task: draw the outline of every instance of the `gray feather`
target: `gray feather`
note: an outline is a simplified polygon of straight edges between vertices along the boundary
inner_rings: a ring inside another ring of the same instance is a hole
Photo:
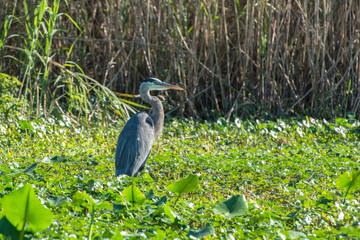
[[[132,177],[137,175],[144,167],[147,159],[150,153],[151,149],[154,139],[154,124],[152,118],[146,113],[142,112],[135,115],[129,119],[119,136],[116,149],[115,156],[115,166],[116,170],[115,174],[116,176],[120,175],[125,174]]]

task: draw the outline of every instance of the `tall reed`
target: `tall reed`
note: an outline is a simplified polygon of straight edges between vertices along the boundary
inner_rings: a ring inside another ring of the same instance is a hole
[[[322,1],[276,0],[249,0],[169,1],[165,0],[153,1],[126,1],[122,0],[90,1],[76,0],[60,2],[59,11],[65,13],[70,17],[60,16],[55,20],[63,30],[51,36],[51,50],[57,54],[51,59],[63,65],[67,61],[71,61],[82,69],[84,74],[94,79],[100,84],[116,92],[137,93],[141,80],[149,76],[155,76],[163,80],[182,85],[187,90],[182,93],[169,93],[174,95],[168,99],[168,109],[178,104],[178,115],[208,118],[220,115],[227,117],[269,113],[280,115],[308,114],[319,117],[345,116],[350,111],[358,116],[360,112],[360,63],[359,58],[360,20],[360,1],[345,0],[341,2],[333,0]],[[24,76],[36,66],[33,62],[26,68],[18,68],[11,59],[10,66],[3,68],[7,59],[1,58],[0,65],[5,71],[15,76]],[[46,76],[46,67],[41,75],[34,75],[26,88],[31,90],[32,98],[44,103],[46,93],[38,96],[33,86]],[[57,96],[65,93],[50,87],[59,72],[49,70],[45,87]],[[8,35],[20,33],[22,37],[26,36],[23,25],[13,23],[8,30]],[[3,47],[2,52],[23,61],[31,58],[24,58],[19,51]],[[6,2],[0,17],[5,20],[14,7],[13,2]],[[6,39],[6,44],[13,47],[24,47],[18,38]],[[15,12],[20,22],[24,22],[25,11],[19,3]],[[66,53],[71,45],[71,57]],[[37,36],[31,35],[30,39],[37,39]],[[44,51],[42,56],[51,56]]]
[[[54,0],[50,3],[46,0],[41,0],[36,3],[23,1],[20,12],[23,16],[16,17],[15,14],[19,14],[18,5],[14,5],[12,14],[7,16],[7,20],[3,27],[0,45],[0,50],[5,53],[1,59],[0,66],[7,72],[19,78],[22,83],[18,96],[26,96],[33,110],[29,114],[38,116],[42,115],[46,117],[51,114],[67,114],[76,124],[80,118],[84,118],[86,124],[97,113],[100,121],[107,109],[111,109],[124,118],[128,117],[129,106],[116,97],[112,91],[84,73],[80,65],[72,61],[73,49],[76,39],[63,46],[59,46],[58,42],[54,42],[54,37],[67,30],[59,28],[64,19],[68,19],[81,35],[82,30],[69,14],[59,13],[60,1]],[[18,34],[8,35],[14,29],[18,30]],[[7,3],[6,8],[10,8],[11,3]]]

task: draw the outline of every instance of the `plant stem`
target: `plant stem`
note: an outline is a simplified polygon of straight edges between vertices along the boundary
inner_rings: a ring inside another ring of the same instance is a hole
[[[181,193],[179,193],[174,203],[173,207],[175,207],[175,206],[181,195]]]
[[[25,229],[26,223],[28,216],[29,203],[30,199],[29,200],[30,196],[30,191],[29,189],[27,196],[27,198],[25,210],[25,214],[24,221],[20,235],[19,240],[23,240],[24,238]]]
[[[91,217],[91,221],[88,235],[88,239],[91,240],[92,238],[93,225],[94,221],[94,213],[95,215],[94,210],[94,205],[92,205]]]
[[[134,198],[135,200],[134,195],[134,191],[133,178],[132,181],[132,186],[131,190],[132,196],[132,204],[133,208],[135,206],[135,202]]]

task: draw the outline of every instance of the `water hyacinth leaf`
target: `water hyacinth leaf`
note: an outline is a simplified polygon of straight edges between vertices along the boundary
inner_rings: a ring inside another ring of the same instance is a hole
[[[211,224],[207,224],[205,227],[199,230],[190,230],[186,236],[190,238],[193,237],[197,238],[201,238],[206,236],[213,235],[215,233],[215,229],[214,228]]]
[[[21,130],[24,131],[28,130],[30,131],[34,130],[33,126],[30,124],[32,123],[25,120],[19,120],[18,123],[20,127]]]
[[[336,187],[340,190],[345,188],[346,190],[346,192],[344,198],[344,202],[345,202],[347,195],[352,192],[360,188],[360,171],[355,171],[351,173],[347,172],[346,172],[339,177],[336,181]]]
[[[40,161],[43,163],[47,163],[47,164],[51,163],[51,162],[50,158],[46,157],[45,157]]]
[[[154,180],[150,175],[149,173],[144,173],[142,177],[143,180],[150,183],[150,182],[154,182]]]
[[[174,223],[176,219],[180,219],[180,217],[177,213],[172,210],[168,204],[167,203],[164,207],[164,213],[169,219],[170,217],[171,222]]]
[[[112,210],[114,206],[109,203],[100,199],[95,199],[93,198],[85,192],[79,192],[79,191],[74,194],[72,199],[73,199],[74,204],[79,205],[85,205],[85,207],[90,207],[86,205],[89,204],[96,209],[107,209]]]
[[[33,164],[28,168],[23,171],[23,173],[27,174],[32,172],[36,169],[38,164],[36,163]]]
[[[165,205],[167,201],[167,200],[166,196],[164,196],[160,198],[157,202],[153,203],[153,205],[160,206]]]
[[[113,207],[113,211],[120,211],[124,209],[125,209],[126,206],[121,204],[115,204],[114,202]]]
[[[112,205],[109,203],[105,201],[98,200],[94,200],[97,202],[95,206],[95,209],[104,209],[113,210],[113,205]]]
[[[146,199],[150,199],[148,200],[152,199],[153,195],[154,197],[154,193],[153,189],[150,189],[148,193],[146,195]]]
[[[4,214],[11,224],[17,228],[20,232],[27,223],[26,231],[35,232],[39,232],[47,228],[51,224],[53,217],[53,215],[51,211],[43,206],[40,201],[36,196],[33,189],[30,184],[26,184],[21,188],[3,197],[1,202]]]
[[[215,214],[219,214],[223,215],[227,218],[232,218],[232,217],[241,215],[245,214],[248,209],[248,206],[244,195],[234,195],[229,199],[225,201],[221,202],[217,202],[214,207],[213,210]]]
[[[193,174],[185,178],[167,186],[166,188],[170,191],[181,194],[186,193],[188,193],[194,190],[197,186],[199,182],[198,176]]]
[[[154,239],[156,240],[160,240],[167,239],[166,236],[166,232],[160,229],[157,229],[156,231],[156,235]]]
[[[96,204],[93,198],[86,193],[87,192],[81,192],[79,191],[75,193],[72,198],[73,199],[73,203],[76,205],[82,205],[85,201],[89,202],[92,206]]]
[[[347,172],[346,172],[339,177],[336,181],[336,187],[340,190],[346,188],[348,192],[351,192],[357,190],[360,186],[360,171],[355,171],[351,173]]]
[[[19,239],[20,235],[20,231],[19,231],[9,222],[5,216],[1,218],[0,223],[0,234],[1,234],[8,239]]]
[[[291,230],[289,231],[288,232],[288,238],[291,239],[306,239],[306,235],[304,233],[296,231]]]
[[[55,156],[50,159],[52,163],[62,163],[67,161],[67,158],[65,156],[61,155],[62,156]]]
[[[176,219],[176,215],[178,215],[173,212],[168,204],[167,203],[164,207],[164,214],[170,219],[172,223],[174,223]]]
[[[153,211],[151,215],[154,217],[161,217],[162,215],[163,213],[164,215],[164,206],[160,206],[162,207],[158,207],[155,211]]]
[[[122,195],[126,198],[126,200],[132,203],[137,203],[139,204],[143,202],[146,198],[142,192],[136,186],[132,185],[131,185],[122,191]]]
[[[61,204],[62,206],[62,203],[68,202],[68,198],[63,196],[57,196],[53,197],[49,197],[46,201],[52,205],[56,207],[60,206]]]

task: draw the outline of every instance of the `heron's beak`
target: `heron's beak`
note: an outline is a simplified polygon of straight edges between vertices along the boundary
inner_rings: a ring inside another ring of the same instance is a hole
[[[181,90],[185,90],[183,88],[173,85],[166,83],[161,82],[163,83],[159,84],[160,86],[168,89]]]

